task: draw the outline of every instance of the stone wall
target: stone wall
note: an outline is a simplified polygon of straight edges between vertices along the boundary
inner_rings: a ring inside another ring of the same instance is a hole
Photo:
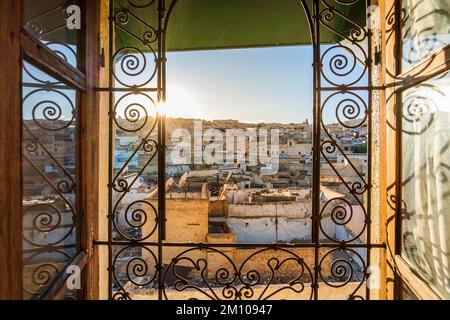
[[[219,200],[215,200],[211,199],[209,205],[209,216],[212,217],[216,217],[227,216],[228,212],[227,200],[225,199]]]
[[[270,243],[278,241],[294,242],[309,241],[311,236],[312,222],[310,214],[312,210],[310,201],[306,201],[285,202],[263,203],[228,204],[228,225],[233,229],[237,236],[237,242],[242,243],[246,242],[253,243]],[[334,236],[336,232],[336,225],[331,221],[330,217],[324,217],[321,223],[322,227],[328,235]],[[321,233],[321,240],[327,238]]]
[[[208,227],[208,217],[209,199],[201,198],[176,198],[174,197],[166,199],[166,242],[201,242],[205,243],[207,241]],[[184,247],[164,247],[163,264],[169,264],[174,257],[188,248]],[[196,251],[189,255],[193,258],[206,258],[205,252]],[[150,237],[149,241],[157,241],[157,231]],[[152,204],[157,208],[157,199],[150,199]],[[142,234],[146,234],[149,232],[145,229]],[[180,265],[187,264],[187,262],[180,262]],[[146,224],[150,227],[154,226]]]
[[[282,202],[262,203],[250,203],[234,204],[232,203],[228,204],[228,217],[270,217],[281,216],[285,217],[298,218],[309,218],[312,211],[311,205],[311,201],[307,200],[303,201]]]

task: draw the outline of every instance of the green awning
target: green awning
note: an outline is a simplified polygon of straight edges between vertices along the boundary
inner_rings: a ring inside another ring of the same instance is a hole
[[[236,48],[296,45],[311,44],[310,32],[306,16],[300,0],[178,0],[170,19],[167,35],[167,51],[194,50]],[[365,25],[365,1],[360,1],[356,4],[349,6],[335,5],[336,9],[340,10],[347,16],[357,20],[360,24]],[[321,43],[335,43],[343,40],[327,29],[321,28]],[[346,34],[351,30],[351,25],[343,19],[336,16],[333,22],[334,27]],[[310,10],[312,10],[312,0],[307,0]],[[328,1],[335,4],[336,1]]]
[[[300,0],[178,0],[171,15],[167,32],[166,51],[208,50],[215,49],[279,46],[311,44],[310,35],[307,19]],[[61,14],[60,8],[74,3],[74,0],[25,0],[25,19],[42,26],[44,30],[56,30],[44,36],[43,40],[70,43],[75,42],[74,32],[64,28],[64,18]],[[134,8],[129,4],[145,5],[151,0],[115,0],[115,12],[126,9],[130,10],[136,17],[129,15],[127,23],[124,27],[128,32],[116,27],[116,47],[121,48],[131,46],[146,50],[146,45],[140,40],[149,28],[145,23],[157,29],[157,1],[150,6],[140,9]],[[359,24],[365,27],[365,14],[366,0],[361,0],[351,5],[345,5],[329,0],[334,7],[346,16]],[[344,35],[349,33],[354,27],[343,18],[336,15],[330,24]],[[322,26],[321,33],[321,43],[335,43],[343,40],[334,33]],[[166,0],[166,9],[168,9],[173,0]],[[311,11],[313,0],[307,0],[308,5]]]

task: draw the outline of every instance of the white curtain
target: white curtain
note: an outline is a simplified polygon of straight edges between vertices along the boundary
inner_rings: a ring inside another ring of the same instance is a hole
[[[410,261],[418,272],[427,280],[443,295],[450,299],[450,265],[449,261],[450,249],[450,77],[447,73],[404,92],[403,96],[402,147],[403,186],[402,190],[405,209],[405,214],[402,225],[403,237],[403,250],[402,255]]]
[[[428,56],[432,53],[448,44],[450,39],[450,0],[403,0],[403,38],[403,56],[406,66],[417,63]]]
[[[411,29],[410,34],[413,36],[440,34],[448,33],[449,27],[449,18],[450,0],[404,0],[405,15],[409,20],[409,25]]]

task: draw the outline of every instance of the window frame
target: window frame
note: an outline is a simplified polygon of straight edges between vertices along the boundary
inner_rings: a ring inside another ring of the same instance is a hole
[[[374,4],[378,5],[381,19],[380,42],[375,49],[380,52],[379,57],[380,66],[377,72],[380,84],[383,89],[379,91],[379,98],[380,102],[379,117],[380,129],[379,144],[383,149],[379,161],[379,171],[385,173],[379,177],[380,192],[378,201],[380,220],[380,236],[386,243],[386,249],[381,255],[381,261],[387,261],[381,272],[385,280],[383,288],[384,298],[390,300],[402,298],[403,283],[410,286],[411,291],[416,290],[418,299],[430,299],[421,285],[423,281],[413,273],[409,267],[399,255],[401,229],[401,225],[399,205],[401,201],[400,190],[401,169],[400,164],[401,149],[399,129],[402,120],[398,116],[402,91],[444,72],[449,69],[449,62],[450,52],[448,46],[438,50],[418,64],[407,70],[401,71],[402,48],[401,15],[402,9],[400,0],[389,0],[381,1],[373,0]]]
[[[82,0],[80,4],[82,11],[81,43],[78,55],[77,68],[72,67],[28,32],[24,27],[24,0],[1,0],[0,5],[0,24],[2,28],[0,35],[0,50],[4,65],[0,79],[0,92],[3,102],[9,107],[2,110],[0,136],[3,143],[0,144],[0,154],[5,155],[0,157],[0,175],[4,180],[0,194],[0,214],[2,222],[0,226],[0,243],[2,247],[0,255],[0,299],[23,300],[23,262],[22,165],[22,70],[23,61],[31,64],[56,79],[78,90],[77,105],[79,118],[77,126],[78,133],[77,142],[77,214],[80,218],[77,243],[79,252],[67,263],[79,266],[82,271],[82,289],[76,297],[82,299],[97,299],[99,290],[98,285],[98,258],[93,249],[93,239],[97,237],[98,230],[99,184],[99,147],[100,141],[98,107],[98,94],[95,89],[98,85],[101,62],[99,43],[99,27],[101,0]],[[63,300],[68,289],[65,283],[69,275],[62,271],[53,279],[49,288],[38,299]]]
[[[86,93],[87,84],[86,81],[86,76],[82,71],[84,68],[85,60],[82,53],[85,47],[85,38],[81,37],[79,45],[79,51],[77,55],[77,69],[70,65],[33,35],[23,27],[21,33],[21,39],[22,61],[28,63],[76,91],[76,138],[75,142],[76,180],[76,187],[75,191],[76,195],[76,220],[73,222],[76,227],[76,255],[67,261],[64,268],[70,265],[77,265],[82,272],[86,266],[86,249],[82,242],[83,229],[85,228],[85,218],[82,213],[82,202],[84,197],[81,188],[85,179],[83,175],[84,170],[82,166],[81,157],[83,147],[81,138],[83,117],[85,106],[82,98]],[[50,280],[48,287],[38,298],[46,300],[63,299],[68,290],[67,286],[64,285],[70,275],[62,271]],[[85,286],[83,278],[82,282],[81,295]],[[81,36],[85,30],[83,27],[79,32]],[[81,20],[85,20],[84,13]]]
[[[440,294],[430,287],[427,283],[421,276],[401,255],[402,223],[401,213],[402,207],[402,191],[401,187],[402,175],[402,145],[401,128],[402,117],[401,113],[402,107],[402,93],[406,90],[415,87],[432,78],[441,75],[450,70],[450,43],[425,58],[417,64],[401,72],[402,56],[401,52],[402,44],[402,32],[400,23],[401,1],[396,1],[395,5],[396,15],[396,31],[395,43],[397,50],[397,56],[394,61],[395,65],[395,78],[392,84],[395,97],[396,139],[396,157],[395,174],[396,178],[395,191],[395,246],[393,262],[394,262],[395,282],[394,297],[401,300],[402,294],[402,288],[405,284],[419,299],[426,300],[439,300],[444,298]]]
[[[0,140],[4,143],[0,143],[0,176],[3,182],[0,188],[0,236],[0,244],[2,248],[0,252],[0,299],[22,299],[22,214],[22,197],[21,144],[21,75],[22,69],[20,39],[20,31],[23,19],[22,12],[22,1],[4,0],[0,3],[0,51],[3,64],[0,85],[0,94],[3,103],[0,117]],[[3,108],[6,104],[9,108]],[[5,143],[7,139],[9,143]]]

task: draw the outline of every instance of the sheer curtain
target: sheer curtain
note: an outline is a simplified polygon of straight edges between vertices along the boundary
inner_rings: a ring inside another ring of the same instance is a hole
[[[416,64],[440,48],[448,44],[450,39],[450,0],[402,0],[403,10],[402,14],[403,28],[403,67],[407,68],[412,65]]]
[[[449,262],[450,246],[450,98],[450,81],[449,72],[403,92],[402,147],[402,166],[403,170],[402,181],[403,206],[404,204],[402,227],[403,238],[402,255],[411,263],[418,273],[430,283],[439,292],[444,296],[450,298],[450,266]]]
[[[442,30],[440,31],[448,30],[449,26],[449,12],[450,2],[447,0],[404,0],[405,4],[405,15],[410,18],[411,31],[411,35],[416,36],[437,34],[436,30]],[[445,33],[444,31],[439,33]]]

